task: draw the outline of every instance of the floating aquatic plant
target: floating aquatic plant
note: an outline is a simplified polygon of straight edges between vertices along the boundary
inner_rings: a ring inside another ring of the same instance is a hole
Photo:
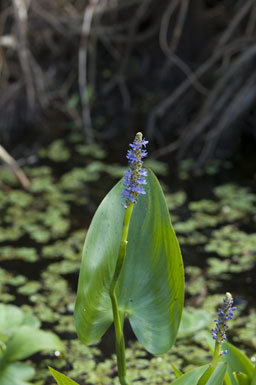
[[[16,306],[0,304],[0,385],[31,385],[30,381],[35,374],[35,370],[30,366],[20,361],[30,356],[35,353],[43,350],[54,351],[63,351],[64,347],[62,342],[55,334],[41,330],[40,329],[40,322],[35,316],[30,313],[25,313]]]

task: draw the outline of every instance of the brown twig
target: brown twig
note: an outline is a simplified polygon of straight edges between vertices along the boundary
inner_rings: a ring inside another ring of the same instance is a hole
[[[250,36],[252,35],[255,28],[256,22],[256,4],[254,1],[254,3],[249,20],[248,19],[248,23],[246,27],[246,33],[249,37]]]
[[[190,0],[181,0],[179,9],[179,13],[177,19],[173,32],[172,38],[170,44],[168,44],[168,25],[169,25],[171,17],[180,3],[176,0],[175,0],[168,5],[167,9],[162,18],[159,36],[160,47],[167,57],[167,62],[160,78],[164,79],[170,70],[170,69],[173,64],[177,66],[188,78],[190,78],[192,84],[197,91],[204,95],[207,95],[208,91],[200,82],[194,75],[193,71],[189,67],[181,58],[175,55],[183,30],[188,10]]]
[[[14,158],[0,145],[0,158],[6,163],[7,163],[12,170],[20,181],[23,187],[27,190],[30,188],[30,182],[26,175],[25,174],[19,166]]]
[[[190,79],[191,85],[192,86],[200,93],[205,96],[208,94],[208,89],[199,81],[195,75],[195,74],[189,67],[186,63],[177,56],[175,54],[171,54],[170,58],[169,59],[169,63],[171,63],[177,66],[186,76],[186,77]]]
[[[126,67],[127,67],[134,42],[134,38],[135,38],[138,27],[141,20],[145,15],[150,3],[153,0],[143,0],[136,12],[131,23],[130,22],[130,27],[128,31],[128,37],[127,44],[125,52],[124,57],[121,64],[121,69],[120,71],[123,75],[126,71]]]
[[[159,35],[159,40],[160,46],[164,53],[168,56],[170,53],[170,48],[168,44],[168,39],[167,39],[170,20],[172,16],[179,4],[180,0],[172,0],[168,5],[163,15],[161,22],[160,30]]]
[[[219,116],[223,108],[226,108],[233,96],[242,85],[244,80],[245,79],[237,74],[245,69],[248,64],[256,55],[256,45],[253,45],[236,59],[230,69],[220,79],[206,101],[204,105],[197,121],[193,123],[183,131],[183,143],[179,155],[183,157],[187,149],[196,138],[204,131],[206,127],[210,125],[214,118]]]
[[[18,48],[18,52],[20,63],[24,77],[24,79],[26,86],[26,93],[28,106],[33,112],[35,105],[35,91],[34,86],[33,79],[31,75],[31,69],[29,57],[29,51],[27,41],[27,21],[28,17],[27,12],[27,8],[24,0],[12,0],[13,4],[16,22],[18,34],[18,39],[19,43]]]
[[[238,10],[235,16],[230,23],[228,27],[221,37],[218,43],[217,48],[224,45],[228,43],[228,42],[231,38],[233,34],[246,15],[249,11],[252,5],[254,4],[255,0],[248,0],[248,1],[244,3],[243,7],[238,7]]]
[[[160,46],[165,54],[169,58],[176,52],[183,30],[187,14],[190,0],[182,0],[177,2],[177,0],[171,3],[170,3],[168,7],[166,12],[164,13],[161,25],[159,36]],[[168,26],[172,15],[175,11],[180,2],[179,12],[176,23],[173,31],[172,38],[170,44],[168,44]]]
[[[82,27],[80,44],[78,56],[78,75],[79,89],[80,99],[82,110],[82,116],[83,128],[86,142],[90,144],[94,141],[93,137],[92,124],[90,110],[90,102],[86,93],[88,94],[89,86],[87,80],[88,53],[88,44],[91,27],[93,16],[97,7],[99,0],[90,0],[89,4],[87,5],[85,9]]]

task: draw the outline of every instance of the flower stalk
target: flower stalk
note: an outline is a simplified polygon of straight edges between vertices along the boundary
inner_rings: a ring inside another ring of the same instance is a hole
[[[127,239],[130,221],[133,209],[134,204],[130,203],[126,210],[123,223],[123,227],[119,253],[114,274],[110,287],[110,291],[109,292],[111,300],[112,305],[114,322],[116,341],[116,350],[118,370],[118,374],[121,385],[128,385],[126,378],[126,369],[125,348],[125,344],[123,330],[124,313],[122,317],[118,309],[118,304],[115,291],[116,286],[126,255]]]
[[[227,292],[225,297],[224,297],[222,306],[218,310],[218,319],[215,320],[216,324],[214,329],[211,330],[213,339],[215,340],[215,347],[213,357],[209,367],[200,379],[197,385],[205,385],[213,372],[216,368],[220,360],[221,355],[229,353],[227,350],[221,350],[221,346],[223,342],[228,338],[226,334],[229,328],[227,322],[233,318],[233,312],[237,309],[233,305],[233,299],[231,293]]]
[[[143,148],[148,142],[143,139],[141,133],[137,133],[134,142],[130,145],[131,149],[128,150],[127,156],[130,166],[124,175],[124,188],[121,197],[125,199],[125,203],[121,203],[125,209],[121,239],[119,252],[113,277],[110,285],[109,294],[111,299],[116,339],[116,350],[119,380],[121,385],[129,385],[126,378],[125,339],[124,341],[123,325],[125,314],[120,314],[115,289],[125,260],[128,234],[130,222],[134,206],[140,194],[145,194],[145,191],[142,185],[146,185],[146,180],[145,178],[147,174],[146,170],[142,168],[142,159],[148,154]]]

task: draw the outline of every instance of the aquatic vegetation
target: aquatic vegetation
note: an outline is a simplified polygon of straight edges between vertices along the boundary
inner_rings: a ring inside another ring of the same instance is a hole
[[[53,161],[58,162],[62,162],[67,161],[70,157],[71,155],[69,150],[66,146],[64,140],[60,139],[58,139],[53,142],[45,149],[41,149],[39,152],[39,156],[44,157],[46,157]]]
[[[100,385],[104,382],[118,384],[115,357],[107,349],[114,334],[110,329],[97,347],[87,347],[79,343],[76,338],[73,316],[77,278],[84,239],[90,216],[114,180],[121,177],[126,169],[122,166],[103,160],[104,149],[97,155],[82,143],[81,135],[72,134],[69,141],[64,141],[71,154],[71,160],[58,162],[45,157],[40,159],[40,165],[25,166],[25,171],[31,181],[31,190],[27,192],[22,191],[16,179],[7,168],[0,167],[0,291],[1,303],[18,303],[24,311],[32,311],[45,326],[60,335],[65,345],[65,357],[42,357],[40,362],[33,363],[36,367],[35,378],[39,385],[44,385],[48,376],[47,365],[51,365],[74,378],[77,382]],[[209,318],[214,319],[214,312],[222,296],[211,294],[232,289],[238,298],[241,315],[232,321],[231,340],[237,346],[241,346],[253,360],[256,346],[255,333],[256,321],[253,303],[253,283],[255,259],[255,195],[250,187],[237,186],[232,180],[227,184],[220,184],[207,193],[207,199],[203,198],[204,194],[194,193],[200,188],[201,176],[194,177],[194,183],[189,170],[185,182],[170,183],[169,173],[166,177],[166,164],[162,169],[148,159],[143,163],[165,177],[161,181],[172,220],[182,248],[186,269],[186,298],[190,313],[192,308],[199,306],[203,321],[200,327],[210,329]],[[182,319],[178,338],[172,350],[160,356],[152,357],[128,334],[126,357],[130,381],[136,384],[169,384],[176,378],[169,364],[173,363],[186,373],[196,366],[208,364],[210,357],[206,340],[199,328],[193,329],[193,322],[189,323],[193,332],[181,337],[184,331]],[[64,176],[74,168],[80,168],[76,182],[73,177],[66,183]],[[195,322],[198,323],[199,317],[194,316]],[[209,186],[216,186],[215,180]]]
[[[29,385],[31,380],[35,373],[34,368],[26,364],[17,362],[30,356],[35,353],[41,351],[62,351],[64,347],[60,339],[55,334],[41,330],[40,329],[40,322],[35,316],[30,313],[26,313],[17,307],[12,305],[8,305],[0,304],[0,381],[1,385]]]
[[[84,145],[86,144],[77,144],[75,148],[78,153],[84,156],[90,155],[91,156],[96,159],[104,159],[106,156],[107,155],[105,150],[101,149],[103,148],[96,144]]]
[[[96,343],[114,321],[116,333],[116,347],[119,379],[122,384],[127,384],[126,376],[123,329],[122,324],[126,314],[129,318],[132,327],[138,339],[151,353],[159,354],[169,350],[175,339],[179,325],[183,303],[183,272],[181,258],[178,243],[171,225],[168,212],[160,186],[152,172],[142,169],[142,158],[147,154],[143,148],[146,143],[139,132],[132,144],[127,156],[131,167],[125,174],[124,182],[119,182],[110,192],[99,207],[88,231],[84,248],[82,266],[80,272],[75,312],[75,322],[79,338],[86,344]],[[125,198],[124,209],[121,205],[121,197]]]
[[[232,319],[234,314],[233,312],[237,309],[233,304],[233,299],[230,293],[227,292],[222,304],[221,308],[218,309],[218,318],[219,319],[215,320],[216,324],[214,329],[212,329],[212,336],[216,343],[217,348],[219,344],[221,348],[221,344],[227,339],[227,335],[226,334],[228,330],[228,321]],[[229,352],[227,351],[221,351],[221,354],[226,354]]]
[[[165,197],[167,205],[170,211],[176,209],[181,206],[186,202],[187,197],[185,192],[184,191],[180,191],[172,194],[168,193],[165,193]]]
[[[210,364],[189,371],[183,375],[173,364],[173,367],[178,379],[171,384],[175,385],[187,385],[191,384],[202,385],[218,385],[222,384],[229,385],[246,385],[244,384],[253,385],[256,383],[256,368],[248,357],[244,353],[234,346],[226,341],[227,339],[228,323],[233,317],[236,307],[233,306],[233,299],[230,293],[226,293],[226,296],[224,297],[222,306],[218,310],[218,318],[216,321],[215,328],[211,330],[213,340],[215,341],[215,345],[213,348],[209,334],[203,333],[199,338],[199,340],[205,337],[208,341],[208,343],[213,354],[212,360]]]

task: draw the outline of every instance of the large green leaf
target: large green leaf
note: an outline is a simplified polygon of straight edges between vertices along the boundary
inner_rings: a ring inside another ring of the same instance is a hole
[[[237,348],[231,344],[227,342],[223,342],[222,349],[228,350],[228,353],[222,356],[222,360],[228,364],[228,374],[231,381],[232,385],[237,385],[237,381],[235,379],[233,375],[233,372],[241,372],[247,374],[252,380],[254,370],[254,366],[248,357],[242,352]]]
[[[188,372],[177,379],[173,382],[172,381],[171,385],[196,385],[199,380],[206,370],[207,370],[209,366],[208,364],[197,368],[196,368]]]
[[[49,369],[52,375],[55,379],[56,380],[58,385],[78,385],[78,383],[61,373],[50,367],[49,368]]]
[[[134,207],[128,235],[127,256],[121,272],[117,288],[117,296],[120,312],[127,314],[134,332],[138,339],[149,352],[156,354],[163,353],[171,347],[175,340],[180,321],[183,306],[184,288],[184,277],[182,259],[178,243],[170,221],[169,215],[164,196],[159,183],[153,173],[149,171],[147,179],[146,195],[140,196],[138,202]],[[75,311],[75,322],[79,338],[86,344],[94,343],[99,340],[113,321],[112,310],[109,295],[109,287],[113,274],[119,250],[123,220],[125,210],[121,205],[121,192],[124,187],[121,180],[105,198],[99,207],[93,219],[86,238],[83,254],[83,258],[80,273]]]
[[[21,326],[13,335],[8,341],[6,350],[2,358],[3,361],[6,362],[14,361],[26,358],[31,355],[42,350],[63,350],[63,345],[59,338],[55,334],[30,327],[31,326]]]
[[[206,385],[222,385],[224,380],[225,375],[227,368],[227,364],[225,363],[219,363],[217,367],[216,367],[214,371],[207,382]]]
[[[26,381],[29,380],[34,376],[35,372],[33,368],[26,365],[22,363],[13,363],[11,364],[5,365],[4,367],[0,367],[0,384],[3,385],[31,385],[31,383]]]

